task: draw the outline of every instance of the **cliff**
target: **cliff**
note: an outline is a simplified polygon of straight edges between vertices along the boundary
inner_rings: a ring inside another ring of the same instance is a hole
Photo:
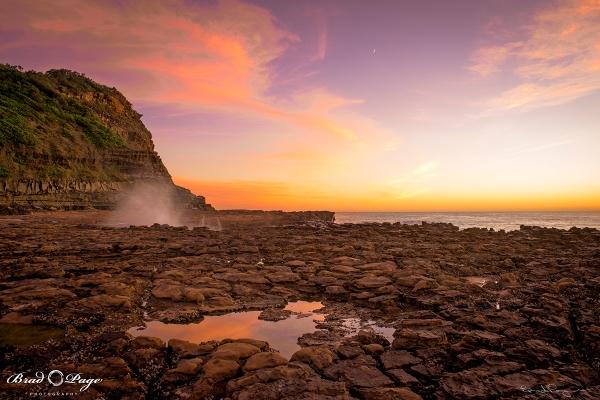
[[[154,182],[166,185],[185,208],[212,209],[201,196],[196,196],[186,189],[174,185],[168,171],[155,151],[151,134],[141,121],[141,116],[118,90],[97,83],[81,74],[66,70],[51,70],[45,73],[21,71],[19,67],[0,65],[0,211],[8,212],[26,209],[49,209],[112,208],[122,193],[135,182]]]

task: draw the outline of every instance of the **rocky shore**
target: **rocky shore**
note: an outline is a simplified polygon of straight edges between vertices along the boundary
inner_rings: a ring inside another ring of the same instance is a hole
[[[40,398],[49,393],[75,392],[78,399],[399,399],[600,399],[600,232],[593,229],[558,230],[526,227],[510,232],[475,229],[460,230],[450,224],[372,224],[338,225],[319,219],[316,223],[305,216],[287,218],[285,213],[260,225],[260,215],[223,215],[222,230],[161,226],[120,228],[103,225],[109,212],[69,212],[0,217],[0,331],[1,399]],[[288,359],[264,341],[253,338],[218,340],[200,343],[132,335],[126,331],[152,320],[181,324],[197,322],[207,316],[246,310],[261,310],[265,319],[285,318],[284,305],[295,300],[320,301],[325,319],[297,341],[303,347]],[[81,374],[80,379],[102,379],[55,386],[47,383],[9,383],[10,377],[20,372],[29,377],[54,370]],[[362,325],[352,332],[343,322],[350,320],[374,322],[394,333],[389,339]]]

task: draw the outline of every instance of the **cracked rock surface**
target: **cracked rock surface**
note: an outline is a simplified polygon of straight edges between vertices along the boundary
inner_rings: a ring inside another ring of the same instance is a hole
[[[448,224],[369,224],[341,225],[280,220],[261,224],[258,218],[248,221],[241,217],[223,225],[223,231],[162,226],[117,228],[102,225],[106,212],[71,212],[0,218],[0,321],[2,344],[0,355],[0,398],[32,398],[30,392],[66,390],[65,386],[10,384],[5,379],[18,371],[33,376],[36,372],[56,369],[104,379],[76,396],[81,399],[437,399],[560,398],[599,399],[600,393],[600,232],[593,229],[560,230],[526,227],[510,232],[458,228]],[[295,300],[321,301],[325,320],[318,323],[316,332],[309,332],[299,338],[300,349],[289,360],[264,341],[248,338],[194,343],[141,336],[133,338],[126,330],[152,319],[172,323],[200,322],[204,316],[259,309],[263,320],[276,321],[289,317],[284,305]],[[349,332],[341,322],[350,318],[377,323],[394,331],[390,340],[365,327]]]

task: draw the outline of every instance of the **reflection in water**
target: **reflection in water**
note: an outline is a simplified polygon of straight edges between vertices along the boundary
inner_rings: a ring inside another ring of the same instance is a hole
[[[260,320],[258,318],[260,311],[239,312],[216,316],[206,316],[201,322],[194,324],[167,324],[157,321],[146,322],[146,329],[133,328],[128,331],[135,336],[141,335],[159,337],[166,341],[175,338],[197,343],[228,338],[236,339],[243,338],[252,338],[267,341],[272,348],[276,349],[284,356],[288,358],[301,347],[297,343],[298,338],[302,335],[316,330],[316,323],[324,320],[324,314],[312,312],[324,306],[319,302],[313,302],[299,301],[287,304],[286,309],[300,314],[277,322]],[[303,314],[312,313],[308,318]]]

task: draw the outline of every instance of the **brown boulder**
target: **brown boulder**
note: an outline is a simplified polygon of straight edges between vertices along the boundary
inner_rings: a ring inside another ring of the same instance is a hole
[[[301,349],[294,353],[290,359],[290,361],[299,361],[307,364],[317,369],[318,370],[322,370],[332,365],[334,358],[332,351],[328,348],[324,346],[317,347],[306,347]]]
[[[287,364],[288,363],[287,359],[282,356],[278,353],[274,352],[262,352],[253,355],[248,359],[243,367],[244,371],[252,371],[265,368],[270,368],[278,366]]]
[[[195,302],[199,304],[203,303],[205,299],[205,297],[201,289],[187,287],[183,289],[183,299],[188,302]]]
[[[392,344],[393,349],[409,349],[423,347],[443,345],[447,343],[447,338],[444,332],[440,330],[418,330],[405,328],[396,331],[394,334],[395,338]]]
[[[354,282],[355,287],[362,289],[376,288],[387,285],[391,282],[389,278],[381,276],[368,275]]]
[[[407,388],[377,388],[373,389],[361,389],[359,392],[364,400],[422,400],[422,397],[411,390]]]
[[[169,340],[168,344],[168,348],[180,358],[193,357],[204,354],[210,353],[215,347],[215,345],[208,343],[200,345],[179,339],[174,338]]]
[[[298,274],[291,272],[274,272],[276,273],[271,273],[267,275],[267,279],[268,279],[273,283],[291,283],[300,280],[300,276]]]
[[[172,284],[168,283],[160,283],[153,288],[151,293],[155,298],[162,299],[168,299],[174,301],[180,301],[183,299],[182,286]]]
[[[357,359],[340,361],[325,369],[324,374],[328,378],[336,380],[343,380],[353,387],[372,388],[386,386],[393,384],[393,382],[373,365],[363,363]]]
[[[253,355],[260,352],[259,348],[251,344],[238,342],[233,342],[220,345],[212,355],[212,358],[225,359],[239,361],[239,360],[248,358]]]
[[[392,350],[383,353],[380,357],[382,364],[385,369],[394,369],[403,367],[409,365],[417,364],[423,361],[419,358],[414,356],[407,351],[403,351]]]
[[[219,381],[235,377],[240,369],[238,362],[230,359],[212,358],[202,367],[203,373],[203,377],[210,380],[215,381]]]
[[[177,367],[168,371],[174,373],[178,373],[186,375],[195,375],[201,370],[204,363],[203,359],[199,358],[195,358],[191,359],[183,359],[178,362]]]

